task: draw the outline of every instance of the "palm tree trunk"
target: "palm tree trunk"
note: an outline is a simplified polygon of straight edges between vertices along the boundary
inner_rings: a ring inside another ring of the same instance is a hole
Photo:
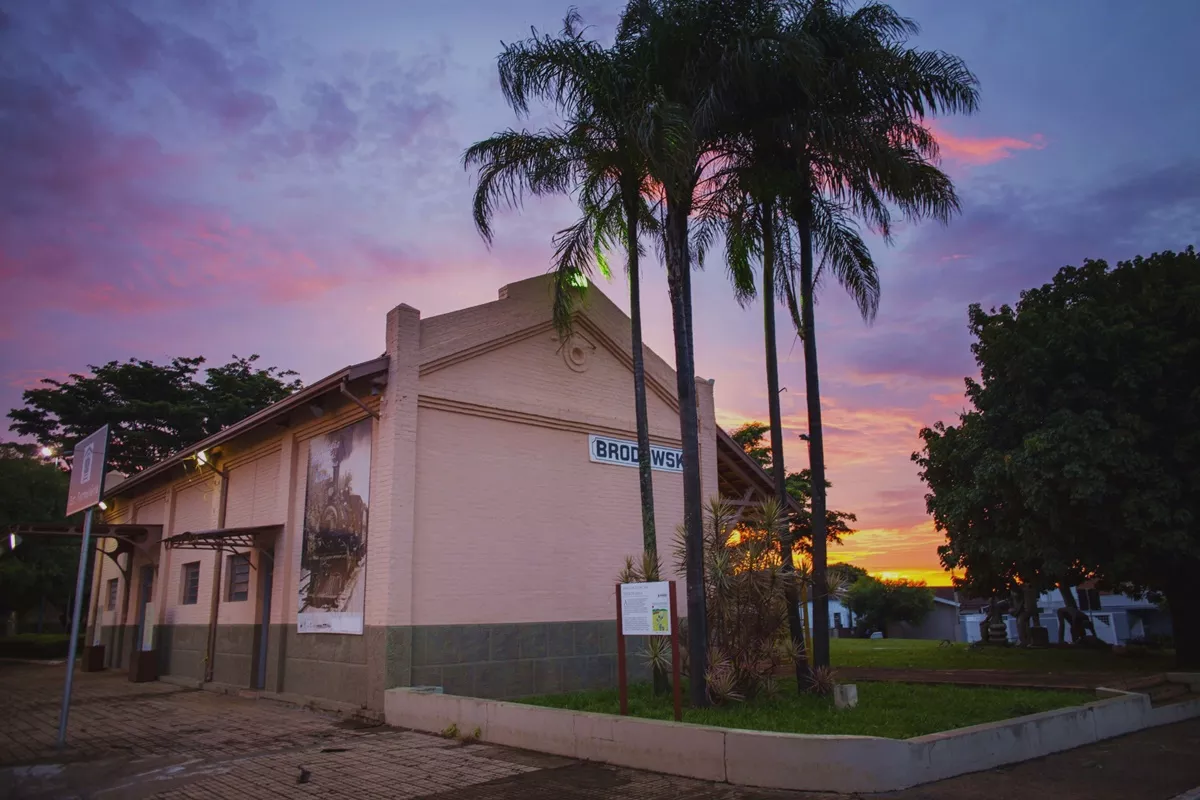
[[[627,230],[627,262],[630,286],[630,309],[636,428],[639,459],[639,475],[644,551],[657,559],[657,550],[650,443],[649,437],[640,298],[640,261],[638,227],[639,197],[635,191],[625,193],[624,202]],[[656,694],[665,694],[669,688],[665,671],[656,664],[653,669],[653,686]]]
[[[799,220],[801,244],[801,309],[807,407],[811,487],[813,606],[813,667],[828,667],[830,663],[829,642],[829,611],[827,585],[827,552],[826,485],[814,311],[814,265],[813,242],[810,219],[811,211],[807,211],[805,218]]]
[[[691,326],[690,265],[688,250],[688,207],[681,208],[668,194],[665,249],[674,336],[680,426],[683,455],[684,522],[686,554],[688,641],[691,706],[699,708],[709,705],[705,677],[707,670],[707,625],[703,560],[703,532],[698,430],[698,414]]]
[[[630,291],[631,327],[636,426],[639,460],[639,472],[642,515],[643,545],[645,552],[657,556],[656,531],[654,509],[651,451],[649,436],[640,297],[640,262],[638,247],[638,201],[636,196],[631,200],[626,197],[625,208],[628,236],[627,251]]]
[[[774,204],[768,200],[761,204],[763,255],[763,293],[768,405],[773,477],[776,495],[783,515],[784,525],[780,533],[782,548],[782,571],[785,576],[783,583],[790,637],[796,654],[795,669],[798,693],[807,691],[810,679],[806,649],[804,624],[801,618],[792,551],[794,543],[787,515],[788,501],[784,455],[776,336],[775,301],[775,280]]]

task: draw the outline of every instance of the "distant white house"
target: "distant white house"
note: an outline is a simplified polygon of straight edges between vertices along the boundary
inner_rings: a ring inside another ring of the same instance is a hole
[[[1081,607],[1093,622],[1097,638],[1110,644],[1122,644],[1134,639],[1171,634],[1170,617],[1156,603],[1144,598],[1140,599],[1117,593],[1098,592],[1094,589],[1087,591],[1080,589],[1078,593]],[[1042,594],[1038,601],[1040,624],[1047,628],[1051,642],[1058,642],[1058,626],[1057,611],[1065,605],[1060,593],[1055,591]],[[986,618],[986,613],[976,612],[961,615],[963,641],[972,642],[980,640],[980,622]],[[1005,620],[1009,641],[1018,641],[1016,619],[1006,614]],[[1071,641],[1069,629],[1064,636],[1064,641]]]

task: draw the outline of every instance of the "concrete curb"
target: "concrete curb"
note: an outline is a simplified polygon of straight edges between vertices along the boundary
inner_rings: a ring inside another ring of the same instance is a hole
[[[264,690],[255,690],[230,684],[215,682],[203,682],[197,679],[183,676],[161,675],[157,681],[188,689],[200,690],[248,699],[272,701],[291,706],[306,708],[377,723],[384,721],[383,714],[354,705],[322,698],[291,693],[277,693]]]
[[[898,790],[933,781],[1031,759],[1144,729],[1200,716],[1200,699],[1153,708],[1147,695],[1104,689],[1105,698],[1079,706],[904,740],[859,736],[818,736],[733,729],[564,710],[400,688],[385,691],[384,720],[390,725],[440,734],[453,723],[459,731],[491,743],[687,777],[774,789],[834,792],[878,792]]]

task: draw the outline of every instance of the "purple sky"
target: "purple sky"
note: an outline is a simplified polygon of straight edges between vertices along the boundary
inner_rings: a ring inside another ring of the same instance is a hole
[[[0,0],[0,405],[17,406],[22,388],[111,359],[261,354],[265,362],[298,370],[306,382],[381,351],[385,310],[404,301],[430,315],[493,299],[499,285],[546,270],[552,233],[574,217],[568,200],[537,202],[498,221],[496,246],[485,249],[469,219],[471,180],[457,162],[467,144],[517,122],[499,94],[494,61],[501,43],[559,26],[565,2],[467,3],[453,0],[420,6],[382,0],[291,0],[125,3]],[[895,6],[924,25],[918,44],[962,55],[981,80],[983,111],[972,118],[937,120],[946,167],[957,180],[964,213],[947,228],[932,224],[901,230],[892,249],[875,242],[884,293],[878,321],[867,328],[836,286],[827,286],[818,315],[833,506],[858,513],[862,531],[832,557],[944,583],[911,454],[920,428],[962,409],[962,377],[972,372],[965,306],[1009,302],[1065,264],[1183,247],[1200,239],[1200,117],[1192,39],[1200,24],[1200,5],[1187,0],[1134,3],[1099,0],[989,4],[910,1]],[[766,416],[760,308],[738,309],[718,262],[695,278],[697,369],[716,383],[719,418],[728,425]],[[805,430],[801,348],[785,327],[780,343],[785,421],[796,432]],[[662,267],[650,263],[644,281],[648,343],[668,360],[673,350]],[[620,2],[581,4],[580,11],[601,37],[610,37]],[[788,435],[790,463],[807,462],[798,438]],[[627,307],[621,278],[603,290]]]

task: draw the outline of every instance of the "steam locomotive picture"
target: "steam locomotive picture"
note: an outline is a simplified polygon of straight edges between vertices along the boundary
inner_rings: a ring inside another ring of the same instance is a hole
[[[343,633],[362,632],[363,594],[361,579],[366,559],[371,439],[371,420],[366,420],[313,439],[310,444],[300,568],[298,622],[301,632],[329,631]]]

